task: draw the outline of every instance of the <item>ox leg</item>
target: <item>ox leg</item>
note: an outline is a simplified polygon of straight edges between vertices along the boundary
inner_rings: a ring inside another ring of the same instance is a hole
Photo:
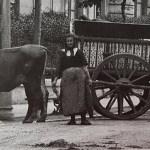
[[[41,111],[40,118],[39,116],[38,122],[44,122],[46,118],[47,113],[47,109],[46,90],[45,81],[43,77],[44,69],[45,69],[46,55],[47,55],[45,51],[43,51],[43,53],[41,52],[40,56],[34,59],[34,60],[27,65],[26,64],[24,71],[25,69],[26,79],[26,83],[24,83],[26,94],[29,104],[28,111],[26,116],[27,120],[24,122],[29,123],[30,123],[34,120],[38,118],[38,111]],[[27,68],[28,65],[29,65],[30,68]]]
[[[37,120],[38,114],[38,110],[41,109],[41,105],[43,102],[42,103],[43,99],[43,96],[40,84],[41,84],[40,82],[36,81],[33,82],[32,80],[31,82],[28,82],[31,84],[24,84],[26,94],[28,101],[28,110],[25,118],[23,122],[26,123],[32,123],[36,118]]]
[[[33,103],[32,105],[32,100],[28,99],[28,108],[25,118],[24,117],[23,123],[27,123],[29,118],[30,118],[30,117],[32,113]],[[29,124],[31,122],[30,120]],[[32,122],[33,122],[33,121],[32,120]]]
[[[45,80],[43,77],[41,84],[41,89],[43,97],[42,102],[41,100],[40,108],[41,112],[40,117],[37,121],[38,122],[45,122],[47,115],[47,105],[48,101],[49,93],[45,85]]]
[[[30,86],[28,84],[24,84],[25,91],[28,103],[28,109],[25,117],[23,121],[23,123],[30,123],[31,121],[29,122],[28,118],[29,119],[30,118],[33,111],[32,108],[33,110],[33,102],[31,98],[32,95],[31,94]],[[32,121],[32,122],[33,122],[34,121]]]

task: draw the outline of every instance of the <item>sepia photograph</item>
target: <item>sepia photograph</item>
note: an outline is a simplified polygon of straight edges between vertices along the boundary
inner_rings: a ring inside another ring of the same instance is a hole
[[[150,150],[150,0],[0,0],[0,150]]]

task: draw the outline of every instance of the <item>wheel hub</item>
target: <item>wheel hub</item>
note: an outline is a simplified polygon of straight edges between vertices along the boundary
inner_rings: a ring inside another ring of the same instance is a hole
[[[129,79],[125,78],[120,78],[120,79],[116,81],[117,86],[119,90],[119,92],[126,92],[130,89],[129,88],[128,86],[124,86],[130,84],[131,83]]]

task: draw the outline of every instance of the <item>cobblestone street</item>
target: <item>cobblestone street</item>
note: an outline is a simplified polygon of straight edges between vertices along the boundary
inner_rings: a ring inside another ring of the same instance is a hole
[[[0,150],[41,150],[45,149],[68,150],[95,150],[116,149],[114,150],[121,149],[126,149],[124,150],[131,149],[135,150],[138,149],[150,149],[150,141],[149,143],[150,136],[149,119],[150,121],[149,112],[146,113],[139,118],[134,120],[126,121],[121,121],[111,120],[98,115],[95,118],[91,119],[92,125],[88,126],[79,125],[81,120],[78,117],[78,125],[70,126],[66,125],[68,118],[61,115],[49,115],[45,123],[37,123],[35,122],[31,124],[22,124],[22,118],[19,118],[15,121],[8,121],[10,122],[2,121],[0,123]]]

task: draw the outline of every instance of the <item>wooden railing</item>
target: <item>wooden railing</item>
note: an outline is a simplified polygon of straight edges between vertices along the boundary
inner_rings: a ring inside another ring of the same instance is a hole
[[[82,49],[85,55],[89,65],[89,70],[90,68],[92,74],[93,69],[94,69],[107,57],[114,54],[124,53],[133,54],[142,58],[147,62],[150,63],[150,41],[146,40],[128,39],[118,39],[106,38],[90,37],[76,36],[76,38],[78,45],[79,48]],[[55,66],[53,65],[51,65],[55,63],[50,62],[53,63],[46,68],[46,77],[48,78],[52,78],[55,76],[56,70]],[[141,67],[143,69],[139,69],[141,70],[145,69]],[[135,62],[134,64],[136,64]]]
[[[125,39],[121,39],[103,38],[85,37],[80,36],[76,36],[77,41],[78,43],[78,47],[83,50],[84,53],[88,61],[89,67],[89,68],[93,68],[93,69],[108,56],[115,54],[122,53],[126,53],[133,54],[142,58],[147,62],[150,63],[150,41],[146,40],[141,40]]]

